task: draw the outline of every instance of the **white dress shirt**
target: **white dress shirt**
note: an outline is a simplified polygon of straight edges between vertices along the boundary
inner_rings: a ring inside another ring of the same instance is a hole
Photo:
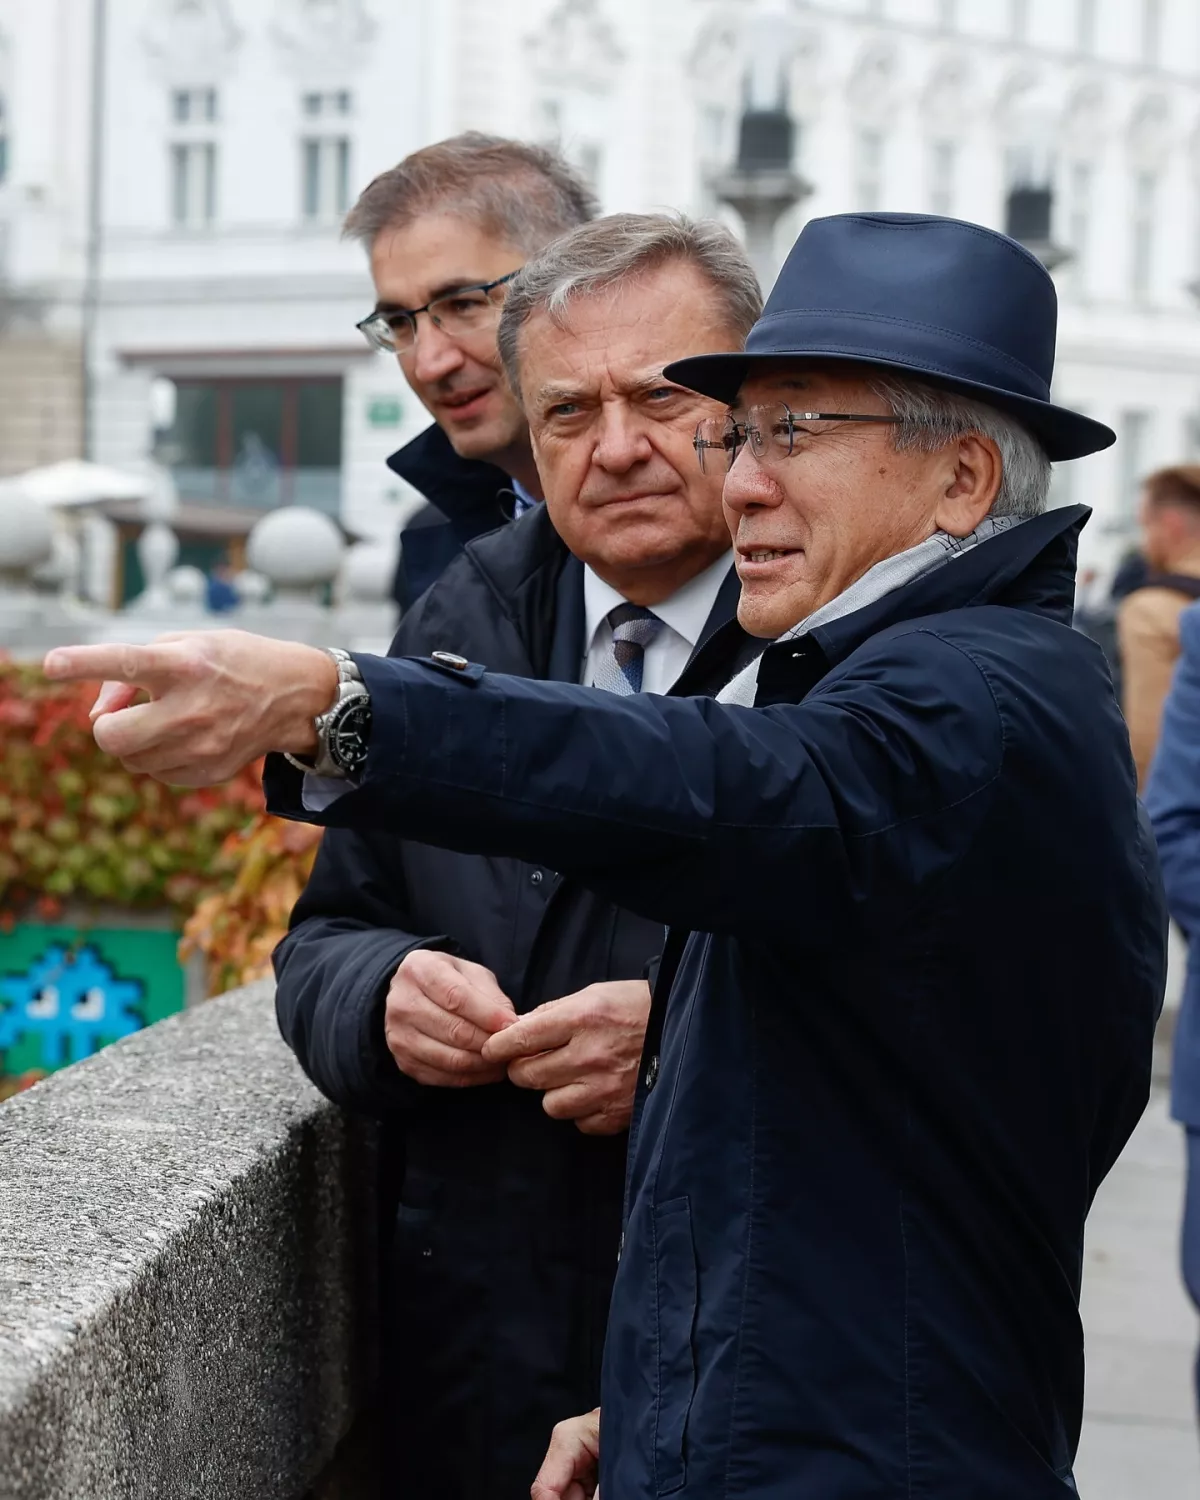
[[[517,519],[541,503],[514,477],[511,481],[512,491],[515,497],[513,512],[513,518]]]
[[[650,607],[652,612],[663,622],[663,627],[644,650],[642,691],[665,694],[680,676],[698,642],[732,562],[728,551],[667,599]],[[612,658],[612,629],[606,617],[613,608],[628,601],[585,564],[584,571],[585,649],[580,678],[582,685],[594,686],[598,663]]]

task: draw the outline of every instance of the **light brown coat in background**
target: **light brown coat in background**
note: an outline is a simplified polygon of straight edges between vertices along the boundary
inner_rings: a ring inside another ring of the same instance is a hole
[[[1163,707],[1180,650],[1179,616],[1194,600],[1176,589],[1153,586],[1138,589],[1122,600],[1118,610],[1118,632],[1122,666],[1122,698],[1138,780],[1139,792],[1143,791],[1158,740]],[[1170,571],[1200,579],[1200,548],[1189,557],[1176,559]]]

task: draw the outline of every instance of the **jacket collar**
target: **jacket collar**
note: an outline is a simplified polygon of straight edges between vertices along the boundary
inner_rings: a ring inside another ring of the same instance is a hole
[[[441,428],[434,424],[388,458],[388,466],[443,513],[463,543],[500,525],[512,514],[512,480],[502,469],[489,463],[459,457]]]
[[[1078,537],[1091,512],[1086,506],[1071,506],[1045,513],[986,541],[868,606],[810,632],[831,667],[846,657],[868,638],[904,620],[989,604],[1000,604],[1044,614],[1069,626],[1073,615]]]
[[[902,621],[994,603],[1036,612],[1070,625],[1073,617],[1075,568],[1079,533],[1092,512],[1082,505],[1052,510],[994,537],[863,608],[812,631],[805,639],[809,673],[820,675],[844,659],[869,638]],[[759,704],[764,702],[777,677],[782,681],[797,650],[797,641],[778,641],[765,649],[735,621],[716,632],[709,646],[690,663],[672,695],[715,694],[744,666],[761,652]],[[812,666],[812,647],[820,659],[819,669]]]
[[[584,648],[583,565],[570,552],[554,528],[545,505],[539,505],[509,525],[467,545],[466,554],[491,591],[498,609],[508,618],[529,652],[535,677],[576,682]],[[718,592],[691,660],[704,650],[707,642],[734,618],[740,586],[732,565]],[[557,622],[553,647],[541,624],[551,613]]]

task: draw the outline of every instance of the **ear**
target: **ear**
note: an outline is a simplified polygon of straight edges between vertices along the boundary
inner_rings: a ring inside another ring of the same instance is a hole
[[[963,537],[974,531],[990,511],[1001,486],[1002,476],[1002,461],[998,447],[993,440],[978,433],[972,433],[963,437],[946,452],[953,466],[951,477],[935,511],[934,519],[938,528],[954,536]]]

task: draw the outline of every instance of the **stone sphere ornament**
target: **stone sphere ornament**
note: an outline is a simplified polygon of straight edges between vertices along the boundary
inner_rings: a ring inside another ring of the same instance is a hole
[[[345,551],[338,580],[338,595],[343,603],[378,603],[390,600],[397,561],[396,547],[380,541],[364,540],[353,544]]]
[[[264,605],[268,600],[271,590],[270,581],[261,573],[246,569],[233,576],[232,584],[242,604],[252,606]]]
[[[268,513],[253,527],[247,542],[246,557],[250,568],[266,577],[276,589],[291,592],[312,590],[332,582],[337,575],[345,547],[341,530],[327,514],[308,507],[286,506]]]
[[[203,571],[197,567],[185,564],[172,568],[166,577],[165,586],[168,597],[173,605],[192,610],[203,609],[207,594],[207,580]]]

